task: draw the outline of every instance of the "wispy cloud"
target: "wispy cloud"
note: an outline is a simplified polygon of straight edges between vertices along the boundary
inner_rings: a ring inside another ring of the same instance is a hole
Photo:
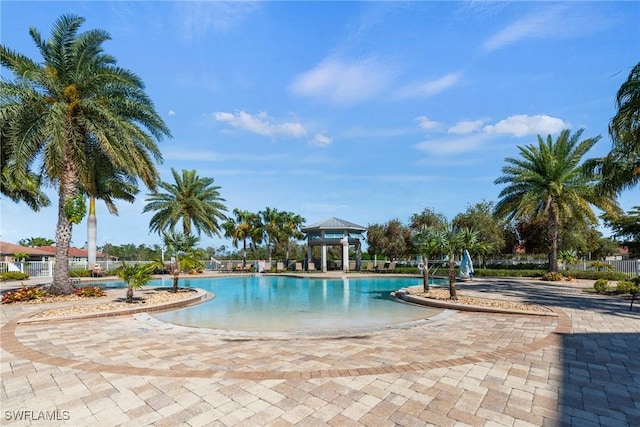
[[[420,128],[424,130],[434,130],[439,128],[440,127],[440,123],[436,121],[434,121],[430,119],[426,116],[420,116],[416,118],[416,120]]]
[[[266,154],[252,155],[246,152],[238,153],[222,153],[211,150],[192,150],[179,149],[170,150],[163,153],[164,160],[196,162],[226,162],[230,161],[257,162],[279,162],[290,158],[290,154]]]
[[[274,137],[279,136],[285,136],[298,138],[306,136],[307,132],[305,128],[302,124],[295,122],[286,122],[278,124],[274,124],[268,114],[264,112],[253,115],[244,111],[238,111],[234,113],[224,112],[216,112],[212,114],[216,121],[227,123],[234,128],[264,136]]]
[[[540,134],[544,135],[551,134],[556,134],[570,126],[561,119],[546,115],[536,115],[532,116],[524,115],[515,115],[500,121],[494,125],[485,126],[483,130],[489,134],[505,134],[520,137]]]
[[[403,87],[396,92],[396,96],[400,98],[419,97],[427,97],[435,95],[457,85],[460,81],[462,77],[462,74],[456,72],[447,74],[438,78],[417,82],[411,83]]]
[[[489,141],[501,135],[506,135],[514,137],[520,137],[541,134],[555,134],[570,126],[561,119],[546,115],[514,115],[500,121],[495,124],[483,126],[483,120],[467,120],[458,122],[447,131],[448,135],[431,139],[427,139],[415,145],[417,149],[433,156],[448,156],[474,152],[484,149]]]
[[[312,146],[323,147],[321,148],[327,147],[333,143],[333,139],[321,134],[315,134],[313,138],[312,139],[308,141],[308,144]]]
[[[176,12],[175,16],[180,27],[180,32],[181,36],[187,39],[203,37],[210,30],[221,32],[229,30],[244,20],[250,15],[254,13],[261,7],[260,2],[246,1],[183,1],[175,3]]]
[[[613,21],[610,16],[602,16],[593,14],[587,5],[581,8],[580,13],[576,13],[574,8],[563,5],[543,6],[537,5],[535,12],[508,25],[486,40],[482,46],[485,51],[491,52],[527,39],[538,39],[554,37],[571,37],[594,32],[611,25]]]
[[[460,121],[453,126],[448,129],[448,133],[461,134],[467,134],[481,129],[484,122],[481,120],[467,120],[463,121]]]
[[[417,149],[431,155],[440,155],[438,156],[460,154],[480,150],[489,138],[488,134],[478,133],[471,135],[457,138],[447,137],[426,140],[415,145]]]
[[[327,59],[309,71],[296,77],[290,87],[293,93],[300,96],[313,98],[339,105],[352,105],[373,98],[387,87],[394,73],[390,67],[373,58],[368,58],[360,61],[347,61],[335,59]]]

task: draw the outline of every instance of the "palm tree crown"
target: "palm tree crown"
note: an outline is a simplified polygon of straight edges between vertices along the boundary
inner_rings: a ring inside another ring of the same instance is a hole
[[[596,183],[587,176],[582,163],[583,157],[599,139],[599,137],[580,140],[583,129],[571,135],[569,130],[563,130],[554,142],[549,134],[546,141],[538,135],[538,145],[519,146],[521,158],[506,158],[502,171],[504,175],[495,180],[495,184],[508,184],[499,194],[500,199],[493,210],[496,214],[509,220],[531,216],[546,219],[547,223],[549,247],[549,270],[558,271],[557,251],[558,231],[561,222],[573,217],[579,220],[597,222],[597,218],[590,205],[606,211],[614,211],[619,210],[616,200],[611,193],[596,191]]]
[[[54,25],[51,39],[45,41],[34,27],[29,30],[44,62],[38,63],[4,46],[0,46],[0,63],[13,73],[14,81],[0,80],[0,125],[3,137],[3,146],[10,154],[7,168],[16,181],[29,180],[35,170],[41,171],[43,178],[57,186],[59,195],[58,223],[56,229],[56,259],[53,288],[54,292],[71,293],[71,287],[68,282],[68,250],[72,232],[72,223],[67,207],[80,196],[80,185],[91,162],[91,143],[115,169],[141,179],[149,188],[154,188],[158,177],[154,161],[161,161],[162,157],[155,141],[171,134],[156,111],[152,102],[145,92],[142,80],[132,72],[117,66],[115,58],[103,52],[102,44],[111,37],[102,29],[78,33],[85,18],[70,14],[59,18]]]
[[[148,204],[144,207],[143,212],[156,211],[149,223],[151,231],[161,232],[168,228],[173,230],[179,222],[182,222],[183,233],[187,235],[192,234],[192,226],[200,235],[201,231],[208,236],[215,234],[220,237],[221,225],[218,221],[227,219],[223,212],[227,211],[219,192],[220,187],[213,185],[214,178],[202,178],[197,175],[195,170],[182,170],[181,177],[174,168],[171,168],[175,183],[160,182],[158,186],[167,192],[157,192],[149,195]]]

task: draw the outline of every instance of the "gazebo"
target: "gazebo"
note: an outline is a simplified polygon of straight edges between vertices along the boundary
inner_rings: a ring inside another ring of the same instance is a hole
[[[307,249],[307,259],[312,260],[312,246],[322,246],[321,257],[321,264],[323,273],[327,271],[327,246],[342,246],[342,268],[345,272],[349,270],[349,246],[356,246],[356,262],[355,269],[359,271],[360,265],[360,255],[361,241],[364,237],[362,233],[368,228],[337,218],[333,217],[328,219],[315,223],[301,229],[302,232],[306,234],[308,248]]]

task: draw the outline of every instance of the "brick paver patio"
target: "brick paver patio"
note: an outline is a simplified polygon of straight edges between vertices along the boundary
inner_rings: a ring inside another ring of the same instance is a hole
[[[34,306],[2,306],[1,331],[2,425],[147,426],[289,426],[390,426],[459,425],[640,426],[640,306],[630,313],[628,298],[589,295],[577,288],[535,281],[478,280],[459,286],[460,292],[531,302],[549,307],[558,317],[448,311],[430,321],[403,328],[329,336],[282,335],[264,336],[230,335],[168,327],[140,315],[29,324],[16,322],[43,307]]]

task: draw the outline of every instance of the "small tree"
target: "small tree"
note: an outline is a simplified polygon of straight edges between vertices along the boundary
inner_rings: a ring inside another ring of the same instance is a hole
[[[465,249],[472,251],[476,245],[477,239],[477,232],[467,228],[455,228],[452,224],[448,224],[446,228],[441,234],[440,239],[441,249],[447,254],[449,261],[449,271],[448,275],[449,281],[449,285],[450,299],[457,300],[457,294],[455,286],[455,257]]]
[[[123,262],[123,263],[116,271],[117,276],[124,280],[127,285],[126,300],[128,304],[133,302],[134,289],[139,289],[146,285],[151,280],[152,274],[151,268],[147,265],[137,265],[127,264]]]

